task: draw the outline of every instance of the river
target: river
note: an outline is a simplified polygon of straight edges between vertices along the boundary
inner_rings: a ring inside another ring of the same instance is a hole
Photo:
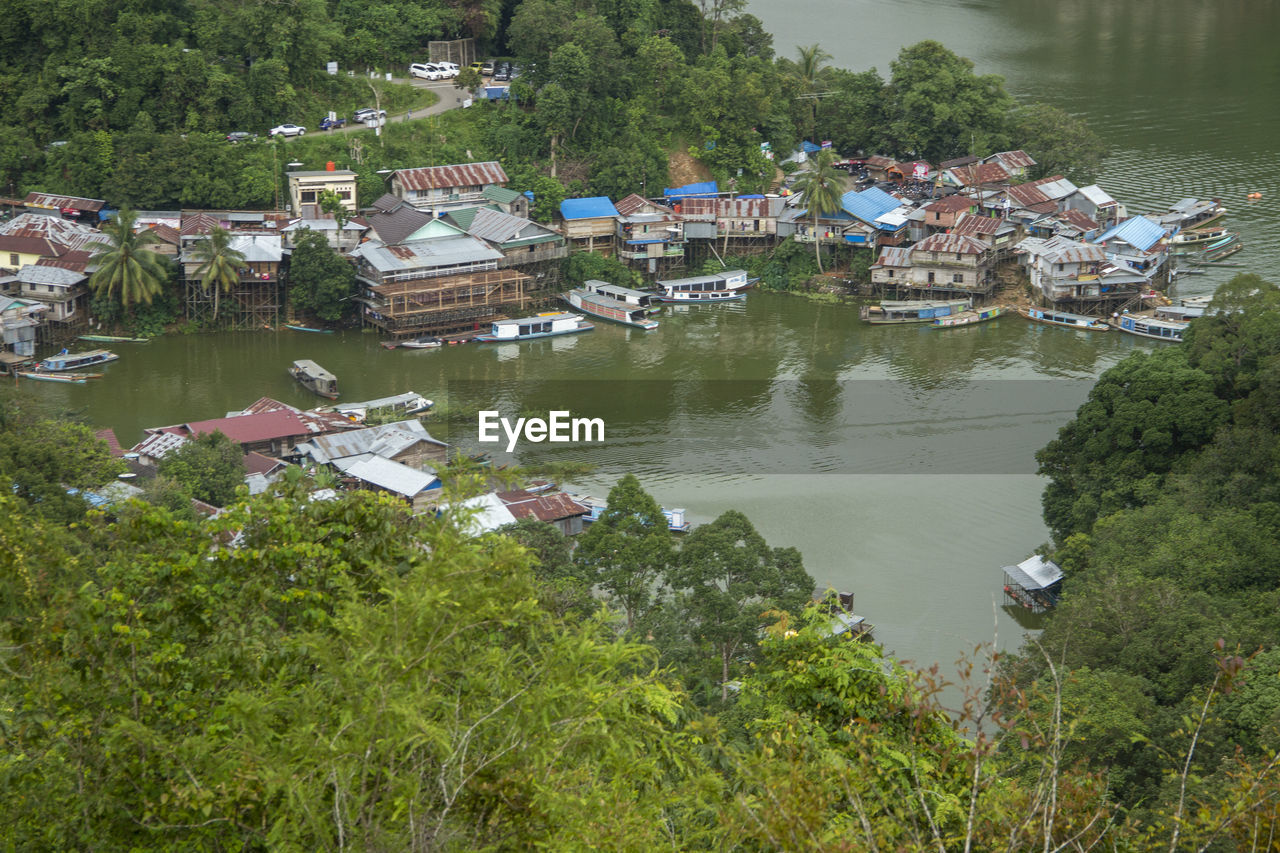
[[[33,390],[113,428],[127,445],[147,426],[216,417],[267,395],[304,407],[318,402],[291,382],[285,368],[295,358],[313,358],[338,375],[344,399],[355,400],[414,390],[433,398],[491,399],[513,415],[534,404],[604,419],[607,439],[602,446],[518,448],[519,458],[582,458],[599,467],[580,488],[602,498],[615,478],[634,471],[663,505],[685,507],[696,524],[734,507],[747,513],[772,546],[795,545],[819,583],[850,591],[889,651],[923,665],[943,665],[996,636],[1002,646],[1016,645],[1024,628],[1000,606],[1001,568],[1046,541],[1032,456],[1071,415],[1096,375],[1131,351],[1160,345],[1116,333],[1096,334],[1036,327],[1013,315],[971,329],[870,328],[856,321],[856,307],[755,292],[743,304],[671,309],[650,334],[602,323],[585,335],[510,345],[452,347],[434,351],[384,351],[373,334],[315,335],[295,332],[175,336],[140,346],[121,344],[106,380],[81,387],[42,386]],[[1017,98],[1050,102],[1086,117],[1113,148],[1099,183],[1132,210],[1156,209],[1187,196],[1221,196],[1248,247],[1232,260],[1277,281],[1276,212],[1280,112],[1273,107],[1280,61],[1267,43],[1280,11],[1274,4],[1000,0],[811,0],[804,4],[752,0],[748,9],[763,20],[781,54],[817,41],[842,67],[887,69],[901,46],[932,37],[974,60],[980,73],[1001,73]],[[1205,292],[1230,273],[1188,278],[1185,292]],[[471,430],[454,429],[452,438],[476,444]],[[1262,203],[1246,203],[1249,191],[1264,192]]]

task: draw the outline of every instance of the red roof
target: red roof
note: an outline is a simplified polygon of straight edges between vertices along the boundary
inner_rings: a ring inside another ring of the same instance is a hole
[[[189,434],[195,435],[219,431],[237,443],[244,444],[283,438],[308,435],[309,430],[296,413],[285,411],[264,412],[265,413],[213,419],[188,423],[183,426]]]
[[[999,163],[989,163],[956,167],[950,171],[967,186],[997,184],[1008,183],[1010,177],[1004,168]]]
[[[1027,183],[1008,187],[1007,193],[1014,203],[1021,207],[1029,208],[1051,200],[1041,191],[1035,183]]]
[[[637,194],[633,193],[615,203],[615,208],[620,215],[627,216],[642,212],[650,212],[668,214],[673,214],[673,209],[648,200]]]
[[[418,190],[456,187],[483,186],[493,184],[506,184],[509,179],[497,160],[488,162],[397,170],[392,176],[406,189]]]
[[[93,254],[86,251],[69,251],[56,258],[42,257],[36,261],[36,265],[61,268],[77,272],[85,272]]]
[[[95,213],[101,210],[105,205],[105,201],[85,198],[31,192],[26,198],[24,204],[29,207],[60,210],[67,209],[73,209],[78,211]]]
[[[94,433],[95,437],[99,438],[107,443],[110,454],[114,457],[122,457],[124,452],[113,430],[109,428],[105,428]]]
[[[1099,228],[1099,224],[1082,211],[1075,209],[1068,209],[1057,214],[1055,218],[1069,224],[1083,232],[1093,231]]]
[[[927,205],[924,210],[931,212],[954,212],[971,210],[977,203],[974,199],[961,195],[950,195],[937,200]]]
[[[940,233],[929,236],[914,246],[914,250],[934,252],[964,254],[982,254],[988,249],[985,245],[971,237],[961,235]]]
[[[497,496],[517,520],[532,517],[545,522],[552,522],[588,514],[591,510],[572,500],[568,495],[561,493],[546,495],[535,495],[524,490],[515,490],[504,492],[496,492]]]
[[[46,238],[4,234],[0,234],[0,251],[21,254],[31,254],[55,257],[65,251],[64,247],[51,241]]]
[[[1004,219],[978,215],[964,215],[951,231],[953,235],[967,236],[984,235],[994,235],[1005,223]]]
[[[287,465],[282,461],[262,454],[255,451],[244,454],[243,460],[246,474],[266,474],[278,467]]]

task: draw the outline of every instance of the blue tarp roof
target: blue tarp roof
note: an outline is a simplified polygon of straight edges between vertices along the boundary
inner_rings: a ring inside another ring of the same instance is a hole
[[[739,199],[759,199],[767,197],[762,194],[744,194],[736,197]]]
[[[694,198],[715,197],[718,192],[717,181],[704,182],[687,184],[681,187],[664,189],[663,196],[669,198]]]
[[[1146,251],[1166,235],[1163,227],[1153,221],[1142,216],[1135,216],[1116,225],[1092,241],[1096,245],[1114,238],[1123,240],[1134,246],[1141,251]]]
[[[821,146],[806,140],[801,142],[801,150],[807,154],[817,152],[821,150]]]
[[[617,217],[618,213],[611,200],[606,197],[590,197],[588,198],[565,199],[560,206],[561,217],[567,220],[576,219],[610,217]]]
[[[902,202],[888,193],[876,187],[872,187],[860,192],[851,191],[844,194],[841,199],[842,208],[856,218],[872,226],[879,227],[874,221],[879,217],[901,206]]]

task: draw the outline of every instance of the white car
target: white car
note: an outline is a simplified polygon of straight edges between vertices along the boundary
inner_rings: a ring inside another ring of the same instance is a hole
[[[273,128],[269,131],[269,135],[273,137],[278,136],[289,137],[305,135],[306,128],[298,125],[286,123]]]
[[[450,62],[439,62],[434,64],[448,75],[450,78],[459,76],[460,68],[457,64]]]
[[[409,66],[409,72],[411,77],[425,79],[434,81],[444,79],[447,74],[434,64],[426,63],[417,63]]]

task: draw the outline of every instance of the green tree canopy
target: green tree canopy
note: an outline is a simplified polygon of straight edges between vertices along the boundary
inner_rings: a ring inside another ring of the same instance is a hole
[[[184,486],[197,499],[217,507],[225,507],[234,500],[237,488],[244,483],[245,471],[243,451],[239,445],[219,431],[199,435],[162,457],[158,468],[160,475],[171,478]]]
[[[356,284],[354,267],[331,248],[323,234],[304,230],[297,239],[290,263],[290,297],[295,308],[312,314],[321,320],[335,322],[354,310],[351,300]]]

